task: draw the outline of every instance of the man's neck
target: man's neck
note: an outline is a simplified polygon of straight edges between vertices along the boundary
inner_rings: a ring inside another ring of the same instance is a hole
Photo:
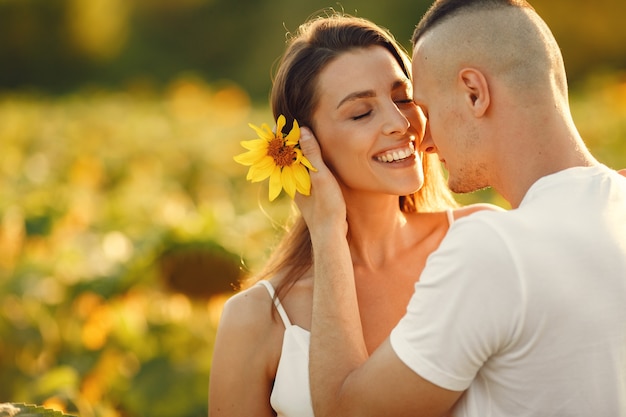
[[[569,168],[591,166],[597,165],[598,161],[590,153],[575,129],[569,129],[565,134],[550,137],[543,135],[548,139],[543,142],[537,140],[538,136],[534,137],[536,146],[519,147],[509,154],[509,158],[503,158],[500,168],[500,174],[492,186],[510,203],[512,208],[517,208],[532,185],[541,178]],[[526,143],[531,144],[532,140]]]

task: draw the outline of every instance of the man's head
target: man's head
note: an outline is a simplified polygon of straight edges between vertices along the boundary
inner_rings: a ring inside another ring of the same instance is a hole
[[[567,85],[563,61],[557,44],[548,27],[527,2],[512,0],[443,0],[435,2],[417,26],[413,38],[414,49],[413,58],[414,92],[417,104],[422,106],[429,119],[429,128],[422,149],[438,152],[450,172],[449,185],[455,192],[467,192],[495,184],[498,165],[508,153],[512,153],[511,141],[522,138],[518,135],[524,117],[527,124],[535,123],[537,116],[547,109],[553,112],[557,107],[561,115],[567,110]]]

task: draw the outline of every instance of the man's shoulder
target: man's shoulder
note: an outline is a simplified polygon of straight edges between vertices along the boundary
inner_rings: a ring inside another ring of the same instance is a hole
[[[502,209],[496,210],[490,209],[488,210],[480,210],[472,212],[468,215],[459,218],[451,227],[449,234],[467,234],[485,238],[507,232],[508,226],[525,221],[525,216],[517,210],[506,210]]]
[[[516,230],[524,228],[518,225],[520,216],[510,211],[480,211],[459,219],[453,223],[437,250],[433,255],[440,259],[445,259],[459,265],[464,264],[468,265],[494,258],[503,259],[508,258],[507,252],[510,241],[516,238]]]
[[[494,211],[499,212],[506,211],[500,207],[493,204],[483,203],[477,203],[468,205],[455,209],[453,212],[455,221],[473,214],[485,211],[490,212]]]

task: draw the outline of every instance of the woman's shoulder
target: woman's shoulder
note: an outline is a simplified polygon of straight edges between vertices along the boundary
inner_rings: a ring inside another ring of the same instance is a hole
[[[244,330],[255,330],[271,325],[272,321],[272,298],[267,289],[263,286],[258,284],[250,287],[237,293],[228,299],[224,305],[220,322],[220,328],[224,325]]]
[[[264,408],[258,414],[269,415],[270,410],[268,400],[280,356],[283,332],[272,318],[272,299],[267,290],[260,285],[255,285],[235,294],[225,303],[217,330],[214,346],[211,373],[210,394],[212,398],[210,402],[215,409],[222,407],[232,408],[236,404],[235,410],[239,410],[238,415],[251,415],[250,410]],[[246,398],[242,400],[238,394],[242,380],[254,388],[247,391]]]
[[[260,322],[265,313],[270,314],[272,310],[272,297],[265,287],[259,284],[256,284],[238,292],[228,299],[224,305],[222,313],[222,320],[226,320],[236,322],[242,325],[250,324],[254,325]]]

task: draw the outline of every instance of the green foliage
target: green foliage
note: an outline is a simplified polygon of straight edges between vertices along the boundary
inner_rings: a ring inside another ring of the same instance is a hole
[[[581,135],[597,158],[608,166],[617,169],[626,168],[626,72],[609,72],[605,71],[595,73],[590,76],[573,91],[571,99],[574,119],[580,129]]]
[[[212,82],[224,79],[232,80],[246,89],[255,102],[265,101],[270,84],[270,68],[283,51],[286,32],[294,32],[302,22],[322,9],[330,7],[370,19],[390,29],[407,50],[414,26],[430,4],[431,0],[344,0],[339,2],[324,0],[293,1],[285,0],[238,0],[236,4],[228,0],[0,0],[0,61],[4,65],[0,75],[0,89],[33,88],[55,93],[73,91],[92,84],[117,88],[139,82],[160,86],[176,78],[181,72],[193,71]],[[562,47],[571,81],[578,81],[594,67],[626,68],[626,31],[622,22],[626,9],[626,3],[613,0],[535,0],[531,2],[550,25]]]
[[[4,403],[0,405],[0,417],[73,417],[69,415],[55,410],[44,408],[39,406],[15,403]]]

